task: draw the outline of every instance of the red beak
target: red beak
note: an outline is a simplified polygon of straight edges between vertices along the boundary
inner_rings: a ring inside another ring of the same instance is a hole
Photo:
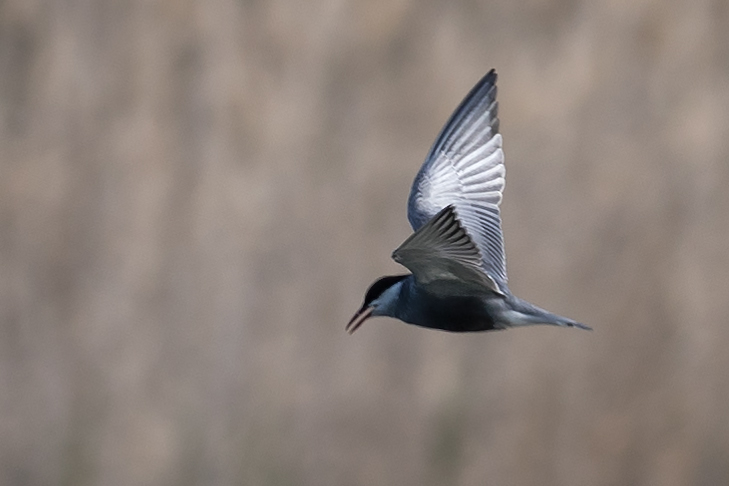
[[[374,307],[369,306],[365,307],[362,307],[353,317],[346,326],[345,330],[350,334],[354,333],[362,324],[365,320],[369,318],[374,310]]]

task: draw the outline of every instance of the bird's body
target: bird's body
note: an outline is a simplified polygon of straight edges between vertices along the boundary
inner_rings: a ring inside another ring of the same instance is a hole
[[[396,296],[387,300],[372,316],[383,315],[396,318],[404,322],[428,328],[439,329],[454,332],[473,332],[505,329],[509,327],[537,324],[550,324],[584,328],[585,326],[569,319],[548,312],[510,294],[501,295],[487,290],[481,293],[445,294],[433,293],[419,286],[411,273],[388,289]]]
[[[573,320],[550,313],[512,295],[507,286],[506,267],[499,206],[505,182],[501,136],[498,132],[498,104],[496,100],[496,73],[492,69],[470,92],[448,121],[430,151],[413,184],[408,203],[408,218],[415,232],[393,253],[393,258],[411,270],[412,274],[384,277],[375,282],[367,292],[364,304],[347,325],[348,332],[353,332],[368,318],[374,316],[390,316],[418,326],[456,332],[485,331],[525,325],[543,324],[590,329]]]
[[[499,297],[493,294],[485,293],[481,296],[469,295],[441,295],[433,294],[419,287],[411,274],[394,287],[397,291],[397,299],[392,301],[394,305],[388,310],[388,315],[407,323],[425,327],[460,332],[477,331],[495,329],[496,323],[490,308],[498,306]],[[490,306],[489,300],[494,304]]]

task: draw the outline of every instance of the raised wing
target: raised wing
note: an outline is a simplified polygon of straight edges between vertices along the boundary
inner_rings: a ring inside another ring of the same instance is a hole
[[[499,291],[504,292],[507,288],[506,265],[499,207],[505,183],[504,157],[502,147],[502,138],[498,131],[499,124],[496,81],[497,75],[493,69],[480,80],[461,103],[442,130],[431,149],[413,184],[408,203],[408,219],[416,232],[447,206],[453,206],[462,226],[481,254],[480,268],[496,283]]]
[[[481,253],[457,218],[454,207],[450,205],[443,209],[412,235],[393,253],[393,259],[410,269],[419,284],[435,293],[446,294],[466,294],[482,291],[485,287],[495,292],[499,292],[497,285],[482,269],[482,260]]]

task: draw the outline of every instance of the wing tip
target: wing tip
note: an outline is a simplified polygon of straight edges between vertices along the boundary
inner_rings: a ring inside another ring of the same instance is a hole
[[[496,100],[496,95],[498,75],[494,67],[487,72],[471,90],[464,100],[464,102],[470,98],[471,98],[477,93],[482,92],[486,87],[484,94],[490,92],[494,90],[493,96],[493,100]]]

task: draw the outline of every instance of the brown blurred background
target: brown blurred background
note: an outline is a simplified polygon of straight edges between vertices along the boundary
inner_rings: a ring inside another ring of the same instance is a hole
[[[106,1],[7,0],[0,2],[0,485],[729,485],[729,50],[729,3],[725,0],[577,2],[572,0],[338,1]],[[497,68],[508,177],[503,210],[511,289],[526,300],[594,326],[594,333],[546,327],[465,336],[425,330],[386,319],[371,320],[351,338],[343,329],[374,278],[402,271],[389,255],[410,232],[405,209],[410,183],[440,127],[471,86],[491,67]]]

